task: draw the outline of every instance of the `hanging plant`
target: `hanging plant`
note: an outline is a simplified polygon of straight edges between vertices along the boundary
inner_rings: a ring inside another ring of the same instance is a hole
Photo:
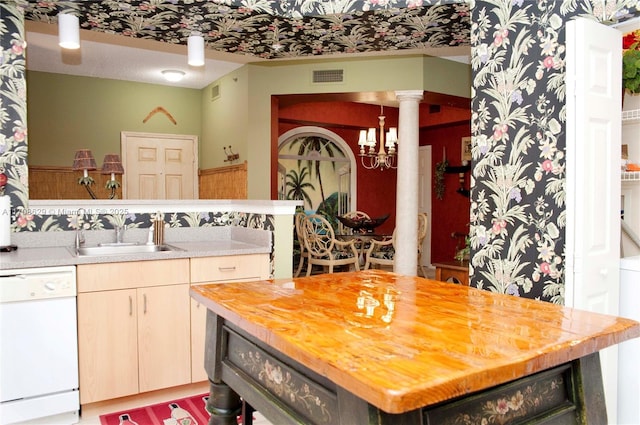
[[[442,200],[444,196],[445,188],[444,178],[446,170],[448,166],[448,162],[445,158],[443,161],[436,164],[435,177],[435,186],[434,184],[435,191],[435,195],[437,199]]]

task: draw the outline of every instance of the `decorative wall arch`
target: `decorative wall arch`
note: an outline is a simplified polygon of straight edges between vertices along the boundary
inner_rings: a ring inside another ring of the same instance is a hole
[[[320,136],[325,138],[337,145],[348,160],[350,165],[350,199],[349,210],[353,211],[357,209],[357,163],[356,158],[351,148],[343,138],[337,134],[325,128],[313,126],[302,126],[290,130],[282,134],[278,139],[278,152],[280,153],[281,148],[295,138],[306,136]]]

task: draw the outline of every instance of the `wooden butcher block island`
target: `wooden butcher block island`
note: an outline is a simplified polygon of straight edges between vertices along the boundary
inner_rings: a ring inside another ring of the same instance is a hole
[[[212,386],[208,407],[213,412],[210,424],[234,424],[244,399],[246,409],[255,408],[274,424],[449,424],[514,423],[607,424],[598,350],[640,335],[640,324],[632,320],[598,314],[452,284],[375,270],[358,272],[327,274],[303,278],[191,286],[191,296],[208,308],[205,365]]]

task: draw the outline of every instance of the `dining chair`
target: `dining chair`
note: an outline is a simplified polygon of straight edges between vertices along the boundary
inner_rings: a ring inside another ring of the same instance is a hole
[[[305,260],[308,259],[308,252],[305,245],[303,233],[304,231],[302,224],[307,215],[305,212],[300,211],[295,214],[294,219],[294,224],[295,228],[296,236],[299,246],[300,256],[298,266],[294,275],[294,277],[298,277],[300,274],[304,266]],[[308,267],[308,260],[307,265]]]
[[[395,258],[396,228],[394,230],[391,238],[386,240],[372,240],[365,257],[365,261],[364,270],[371,268],[393,267]],[[418,268],[424,278],[427,274],[421,263],[422,249],[422,245],[426,236],[427,231],[428,219],[427,214],[423,213],[418,213],[417,248],[417,260]]]
[[[313,214],[305,217],[302,221],[301,225],[307,256],[308,263],[307,268],[307,276],[311,275],[313,265],[319,265],[324,267],[328,267],[328,272],[332,274],[335,266],[348,265],[356,271],[360,271],[358,252],[353,240],[345,241],[341,241],[335,238],[335,233],[331,225],[327,219],[318,214]]]

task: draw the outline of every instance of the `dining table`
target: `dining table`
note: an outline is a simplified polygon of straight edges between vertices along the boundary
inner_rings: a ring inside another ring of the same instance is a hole
[[[508,423],[607,424],[599,351],[609,346],[640,336],[640,323],[630,319],[580,310],[535,300],[380,270],[369,270],[307,277],[193,285],[190,296],[207,308],[205,352],[205,367],[211,384],[207,408],[211,414],[210,425],[233,425],[243,411],[242,423],[251,425],[254,408],[273,424],[400,425],[436,424],[440,425]]]
[[[365,256],[366,252],[370,245],[372,240],[383,241],[390,240],[393,235],[391,234],[382,234],[370,232],[352,232],[354,233],[340,234],[335,234],[336,239],[343,241],[348,241],[353,240],[355,244],[358,251],[361,266],[365,263]]]

